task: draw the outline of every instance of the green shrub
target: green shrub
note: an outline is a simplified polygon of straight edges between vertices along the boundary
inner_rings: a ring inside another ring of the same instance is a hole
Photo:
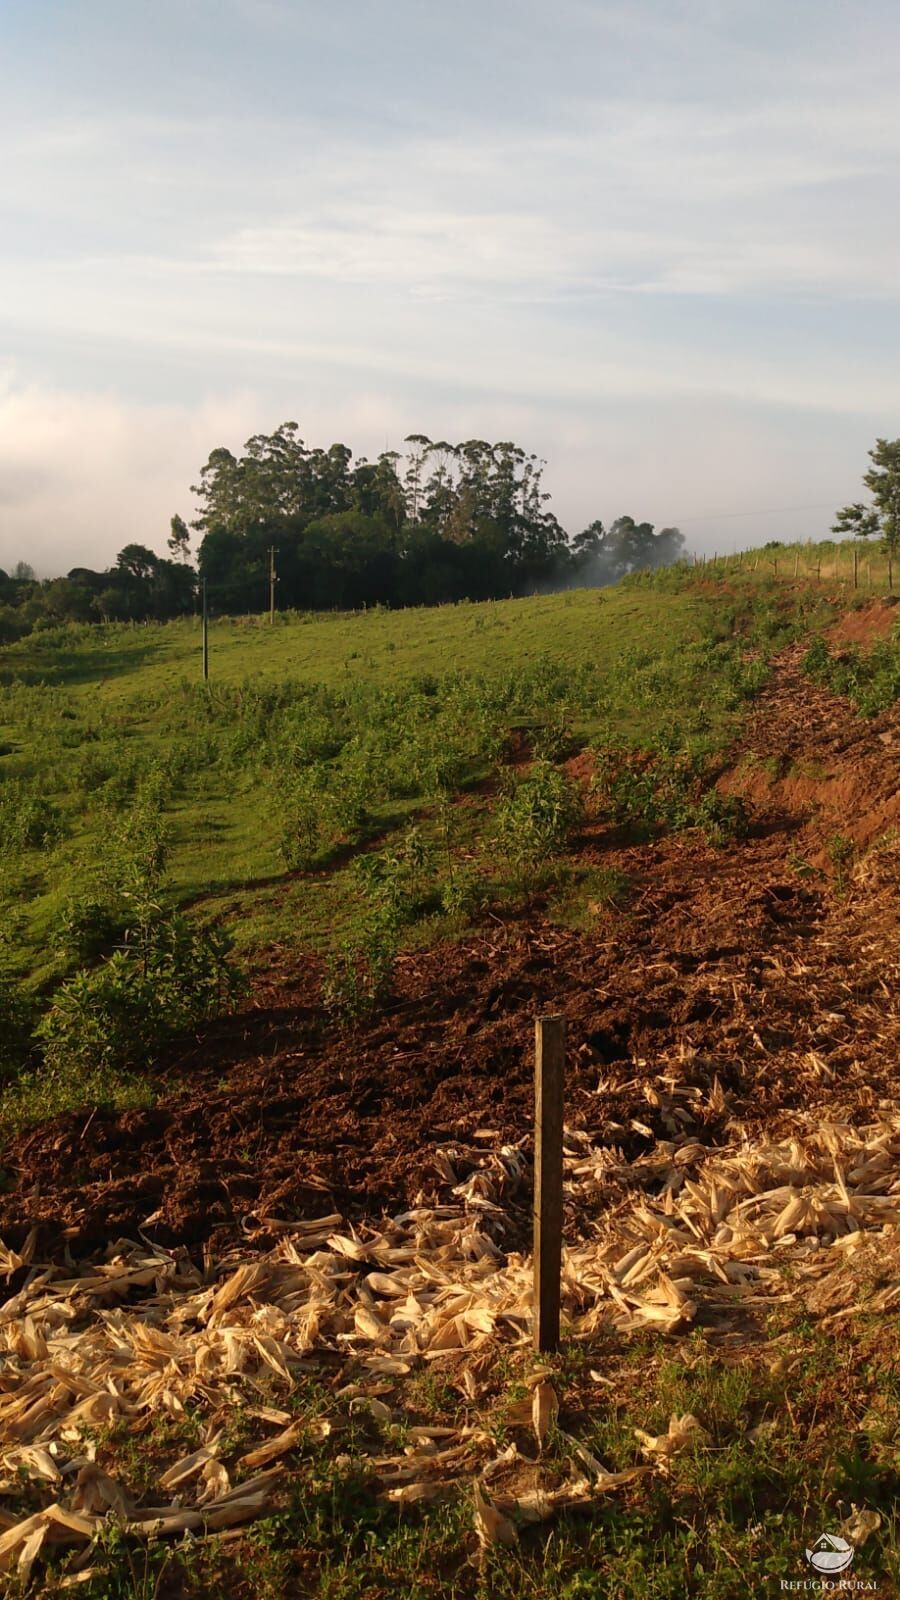
[[[353,870],[364,904],[398,926],[414,920],[428,905],[433,896],[434,859],[432,847],[418,827],[412,826],[398,840],[379,852],[371,852],[357,858]]]
[[[895,636],[879,640],[865,653],[853,648],[832,656],[824,639],[819,634],[812,642],[803,660],[804,671],[814,680],[838,694],[847,696],[864,716],[876,716],[900,699],[900,633]]]
[[[383,1001],[389,990],[394,971],[399,941],[398,923],[388,908],[378,907],[371,910],[354,933],[341,941],[336,952],[331,955],[327,963],[323,991],[326,1007],[352,1020],[357,1020],[369,1014]]]
[[[356,759],[345,766],[318,761],[303,769],[281,768],[276,779],[276,806],[278,821],[278,852],[285,865],[293,869],[308,868],[341,840],[356,840],[370,818],[370,780],[362,760]]]
[[[232,1008],[243,983],[230,957],[231,939],[222,929],[192,925],[183,915],[147,908],[139,924],[129,931],[126,944],[95,969],[81,971],[61,986],[37,1031],[43,1042],[45,1063],[53,1074],[131,1071],[148,1063],[167,1041],[201,1021]]]
[[[845,835],[838,833],[829,838],[826,848],[827,854],[834,869],[836,890],[842,895],[847,885],[847,875],[855,858],[856,848],[852,839]]]
[[[303,771],[282,770],[276,775],[275,794],[279,828],[277,850],[287,868],[295,869],[309,867],[321,852],[326,835],[326,800],[327,770],[322,763],[314,763]]]
[[[82,964],[93,961],[124,935],[126,923],[124,904],[117,907],[106,900],[86,895],[73,898],[66,902],[52,941],[55,947],[71,961]]]
[[[153,800],[137,798],[129,809],[120,814],[110,812],[107,845],[97,871],[97,881],[104,897],[114,902],[122,899],[137,904],[154,899],[166,872],[169,853],[169,838],[159,806]]]
[[[500,854],[520,871],[533,870],[561,851],[583,819],[584,805],[581,785],[547,760],[538,760],[522,777],[508,772],[504,778],[504,791],[495,811],[494,834]]]
[[[720,845],[745,833],[747,823],[746,810],[742,797],[722,795],[709,780],[703,760],[686,750],[672,750],[669,744],[655,754],[610,745],[595,754],[595,770],[591,788],[616,822],[644,835],[663,826],[673,831],[700,828],[712,844]]]
[[[9,779],[0,786],[0,848],[9,851],[19,851],[51,847],[64,837],[66,830],[65,818],[59,809],[35,787],[21,780]]]
[[[544,725],[536,730],[532,742],[533,752],[536,758],[551,762],[559,762],[575,752],[578,747],[578,742],[574,736],[572,723],[567,707],[560,705],[554,709]]]
[[[342,940],[327,964],[324,985],[324,997],[327,1007],[353,1020],[369,1014],[385,999],[393,976],[402,927],[413,920],[435,900],[432,848],[418,827],[410,827],[397,843],[383,850],[362,855],[354,862],[353,871],[362,911],[353,932]]]
[[[473,870],[455,870],[441,885],[439,891],[441,908],[448,916],[469,919],[477,915],[482,908],[485,898],[485,886],[481,878]]]

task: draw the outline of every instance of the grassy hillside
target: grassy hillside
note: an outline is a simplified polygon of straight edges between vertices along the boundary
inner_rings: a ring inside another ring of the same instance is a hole
[[[63,631],[27,639],[0,660],[5,961],[0,964],[0,1260],[11,1279],[4,1347],[13,1380],[0,1390],[0,1570],[33,1572],[31,1592],[106,1600],[223,1595],[235,1600],[562,1596],[570,1600],[741,1600],[750,1587],[809,1578],[808,1550],[825,1533],[851,1541],[854,1577],[887,1595],[897,1589],[897,1262],[900,1249],[900,1127],[896,1118],[900,639],[894,609],[832,577],[798,576],[770,551],[724,570],[674,571],[611,590],[437,611],[212,623],[210,685],[201,684],[196,626]],[[534,1013],[553,1010],[567,1019],[563,1348],[546,1362],[530,1354],[530,1231]],[[244,994],[228,989],[236,957],[249,975]]]
[[[425,736],[456,756],[452,787],[477,785],[500,753],[496,743],[516,720],[564,722],[576,743],[605,736],[645,745],[664,733],[709,752],[722,745],[758,672],[743,660],[751,637],[770,644],[786,637],[797,615],[831,614],[815,593],[786,594],[746,578],[726,595],[713,588],[635,586],[484,605],[338,616],[213,621],[209,686],[199,680],[199,629],[196,623],[59,630],[36,636],[0,653],[0,731],[4,865],[1,904],[10,923],[16,964],[43,980],[67,969],[66,951],[52,946],[61,918],[72,899],[97,893],[97,880],[134,812],[151,805],[164,816],[169,850],[166,896],[228,910],[240,943],[255,943],[286,934],[315,938],[346,898],[344,883],[317,880],[315,896],[288,871],[292,865],[324,867],[352,842],[396,829],[435,798],[444,780],[426,772],[428,752],[413,748]],[[302,863],[284,847],[291,772],[312,760],[353,776],[348,817]],[[390,776],[385,762],[409,769]]]

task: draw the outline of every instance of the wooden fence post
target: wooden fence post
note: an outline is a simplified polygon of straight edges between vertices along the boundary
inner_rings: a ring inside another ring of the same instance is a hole
[[[853,586],[854,590],[858,588],[858,549],[854,547],[853,554]]]
[[[556,1350],[559,1340],[562,1238],[563,1115],[566,1024],[562,1015],[537,1017],[535,1027],[535,1149],[534,1172],[534,1347],[539,1353]]]

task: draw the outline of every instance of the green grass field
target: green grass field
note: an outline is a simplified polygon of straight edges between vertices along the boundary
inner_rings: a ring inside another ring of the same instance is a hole
[[[164,819],[169,846],[166,896],[184,903],[203,899],[205,912],[226,911],[243,946],[291,935],[316,942],[347,897],[338,872],[312,886],[289,869],[279,845],[284,823],[279,776],[309,760],[354,765],[355,813],[304,865],[325,866],[349,842],[404,826],[414,812],[428,808],[443,785],[440,774],[429,783],[427,750],[417,765],[408,759],[422,733],[456,754],[455,781],[462,788],[487,774],[500,728],[520,720],[566,719],[581,742],[611,736],[639,746],[677,724],[677,738],[711,752],[727,738],[742,703],[739,659],[747,628],[782,637],[791,623],[776,591],[762,604],[763,586],[747,577],[730,598],[692,588],[638,586],[489,604],[340,616],[213,620],[210,631],[210,682],[201,683],[199,623],[62,629],[34,636],[0,653],[0,734],[5,805],[2,898],[15,965],[41,984],[72,965],[53,940],[66,904],[93,891],[113,841],[149,784]],[[385,777],[386,758],[411,770]]]

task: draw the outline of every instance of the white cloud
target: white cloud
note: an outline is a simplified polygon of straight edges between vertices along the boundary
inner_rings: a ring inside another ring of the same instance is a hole
[[[900,340],[895,332],[899,277],[900,27],[886,0],[873,0],[867,29],[855,9],[824,0],[561,0],[552,10],[534,0],[442,8],[356,0],[331,8],[267,0],[160,0],[151,18],[128,6],[110,29],[111,0],[88,0],[41,31],[42,0],[30,0],[31,47],[14,56],[0,110],[4,163],[0,201],[0,355],[16,361],[17,382],[0,393],[0,565],[34,548],[49,567],[109,558],[130,537],[158,545],[208,450],[295,415],[309,438],[340,437],[369,452],[417,427],[439,434],[513,435],[550,458],[558,504],[568,522],[629,503],[655,516],[819,500],[823,472],[844,481],[867,436],[900,430]],[[592,500],[598,461],[614,504]]]
[[[19,559],[29,560],[42,575],[68,570],[72,565],[108,564],[125,542],[144,542],[164,554],[170,516],[189,507],[188,487],[214,443],[238,433],[242,440],[258,415],[259,397],[239,395],[190,407],[175,405],[125,405],[111,395],[69,393],[31,384],[20,386],[10,374],[0,385],[0,566],[7,569]]]

